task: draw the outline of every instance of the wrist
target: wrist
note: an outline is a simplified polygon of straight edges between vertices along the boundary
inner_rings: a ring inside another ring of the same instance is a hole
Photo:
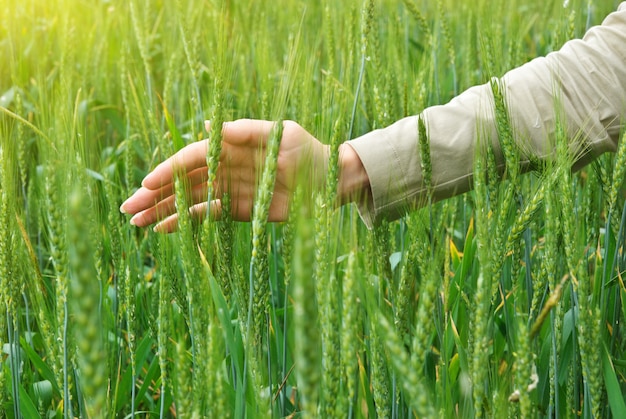
[[[352,202],[364,202],[370,199],[371,192],[369,178],[364,166],[355,150],[349,144],[342,144],[339,148],[339,163],[338,202],[341,205]]]

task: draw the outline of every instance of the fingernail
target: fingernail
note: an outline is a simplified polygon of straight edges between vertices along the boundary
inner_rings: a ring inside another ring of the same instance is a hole
[[[135,226],[136,226],[137,215],[133,216],[129,221],[130,225]]]
[[[124,214],[128,214],[127,209],[126,211],[125,206],[126,202],[122,203],[119,209],[120,212]]]

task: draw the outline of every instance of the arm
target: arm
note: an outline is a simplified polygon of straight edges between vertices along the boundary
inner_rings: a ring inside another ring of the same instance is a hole
[[[224,124],[222,128],[222,147],[215,186],[215,199],[207,204],[207,166],[206,159],[208,140],[192,143],[160,164],[145,177],[140,188],[120,206],[120,210],[125,213],[132,214],[131,224],[141,227],[156,223],[155,230],[161,232],[173,232],[177,226],[174,187],[174,172],[186,173],[190,186],[190,214],[198,219],[204,217],[208,209],[213,217],[220,218],[222,209],[220,198],[225,191],[232,197],[231,214],[234,220],[250,221],[257,185],[257,176],[263,164],[266,144],[275,122],[244,119]],[[282,221],[286,220],[291,199],[298,182],[306,181],[309,188],[318,189],[325,185],[325,175],[330,147],[322,144],[299,125],[292,121],[285,121],[278,157],[275,187],[270,206],[269,221]],[[368,190],[368,179],[359,158],[351,147],[343,144],[340,151],[340,177],[338,185],[338,200],[342,203],[349,202]]]
[[[602,25],[591,29],[582,40],[570,41],[559,51],[508,72],[502,79],[509,111],[520,148],[533,157],[541,158],[554,153],[549,141],[555,129],[555,94],[559,96],[571,144],[572,154],[579,157],[573,166],[576,170],[603,152],[615,150],[626,110],[626,3],[622,3],[618,11],[606,18]],[[488,139],[493,146],[498,164],[503,164],[494,121],[493,98],[489,83],[471,88],[445,105],[428,108],[423,113],[430,140],[434,197],[438,200],[468,191],[472,185],[472,170],[478,134]],[[427,200],[420,167],[417,116],[403,119],[384,129],[371,132],[348,143],[358,154],[370,179],[371,199],[367,205],[360,205],[360,212],[365,222],[370,226],[382,217],[395,218],[402,215],[407,209],[419,206]]]
[[[549,141],[555,129],[554,95],[556,91],[561,99],[570,138],[573,155],[579,156],[575,168],[587,163],[602,152],[615,149],[622,126],[621,118],[626,112],[626,3],[622,3],[618,12],[611,14],[601,26],[591,29],[582,40],[569,41],[560,51],[535,60],[506,74],[503,79],[510,112],[521,148],[536,157],[545,157],[553,152]],[[226,124],[223,130],[223,145],[216,187],[218,199],[206,204],[206,140],[191,144],[159,165],[142,181],[142,187],[121,206],[121,211],[132,214],[131,223],[142,227],[159,221],[156,230],[169,232],[176,228],[172,175],[175,167],[186,173],[193,188],[191,213],[199,217],[206,213],[207,204],[214,216],[219,217],[221,210],[219,195],[228,190],[233,200],[233,219],[249,221],[256,187],[256,174],[262,162],[263,150],[273,123],[266,121],[241,120]],[[406,210],[426,202],[426,190],[422,181],[417,133],[417,115],[403,119],[384,129],[374,131],[342,145],[340,151],[340,176],[338,190],[340,203],[356,201],[365,222],[370,226],[384,215],[389,218],[401,216]],[[470,190],[474,150],[479,132],[491,141],[499,164],[503,164],[493,117],[493,98],[489,84],[471,88],[445,105],[428,108],[423,113],[429,135],[432,159],[434,199],[443,199]],[[297,174],[305,174],[314,188],[324,185],[323,176],[329,150],[296,123],[286,122],[280,149],[276,187],[270,209],[270,221],[283,221],[286,217]]]

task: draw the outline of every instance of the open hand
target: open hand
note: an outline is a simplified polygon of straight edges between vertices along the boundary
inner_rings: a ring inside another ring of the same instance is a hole
[[[258,182],[264,162],[267,142],[275,122],[243,119],[223,124],[222,130],[222,148],[214,188],[215,192],[210,203],[207,202],[207,187],[208,171],[206,159],[209,140],[199,141],[188,145],[160,164],[145,177],[140,188],[121,205],[120,211],[133,215],[129,223],[141,227],[156,223],[155,231],[171,232],[177,229],[177,218],[175,202],[174,173],[181,173],[187,176],[190,186],[188,200],[191,206],[189,210],[192,217],[201,218],[207,214],[207,206],[212,217],[219,219],[222,211],[221,198],[225,192],[231,196],[231,214],[234,220],[245,221],[250,220]],[[269,210],[269,221],[284,221],[287,217],[290,201],[298,181],[305,178],[313,189],[323,187],[329,149],[294,121],[284,121],[283,134],[278,155],[275,188]],[[207,121],[206,130],[210,129]]]

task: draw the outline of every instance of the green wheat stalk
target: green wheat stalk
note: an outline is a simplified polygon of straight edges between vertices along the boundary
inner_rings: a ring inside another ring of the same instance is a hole
[[[538,379],[535,366],[533,362],[533,354],[530,347],[529,336],[525,320],[519,319],[516,324],[517,328],[516,333],[516,346],[514,354],[515,360],[515,386],[516,384],[515,394],[519,397],[520,409],[520,413],[522,417],[532,417],[535,413],[532,405],[530,393],[537,390],[536,389]]]
[[[174,276],[171,267],[167,265],[159,279],[158,304],[157,337],[157,352],[159,360],[161,392],[164,393],[166,389],[171,385],[169,382],[170,378],[168,374],[169,356],[168,350],[169,346],[169,335],[171,328],[171,303],[172,295],[170,282],[169,280]],[[159,243],[160,257],[165,259],[167,244],[163,238]],[[165,407],[164,404],[164,398],[161,397],[160,416],[163,416]]]
[[[194,401],[193,412],[202,412],[205,406],[207,394],[204,390],[206,385],[209,372],[207,368],[208,359],[206,355],[206,343],[208,339],[208,331],[207,326],[210,316],[209,310],[202,305],[211,300],[208,295],[209,287],[205,277],[202,273],[196,242],[193,232],[192,220],[188,210],[189,204],[187,197],[189,193],[189,186],[183,174],[177,174],[174,181],[176,206],[178,215],[179,239],[181,250],[180,256],[184,273],[185,285],[187,293],[185,301],[188,308],[193,370],[191,378]]]
[[[412,363],[403,343],[396,333],[393,326],[381,312],[375,318],[374,327],[378,329],[378,333],[385,343],[386,348],[388,352],[388,363],[396,371],[398,379],[406,395],[406,400],[417,415],[421,417],[432,417],[435,413],[429,400],[426,395],[426,390],[420,379],[419,371],[411,367]]]
[[[418,259],[418,264],[421,275],[421,283],[419,289],[419,303],[417,310],[413,335],[411,342],[411,367],[417,371],[424,371],[424,366],[427,360],[427,355],[431,348],[432,335],[435,329],[435,323],[433,314],[436,310],[436,302],[439,291],[439,286],[441,279],[439,272],[441,260],[431,252],[431,257],[426,256]],[[416,239],[420,242],[418,253],[425,254],[430,250],[429,241],[427,237],[421,237]],[[425,411],[428,404],[428,393],[424,390],[417,401],[420,411]]]
[[[579,274],[577,278],[577,291],[579,308],[578,327],[578,340],[582,373],[585,388],[589,393],[589,398],[585,397],[591,404],[588,408],[593,417],[599,417],[603,391],[602,370],[602,361],[598,349],[602,345],[601,340],[601,327],[602,317],[598,307],[593,307],[590,303],[592,302],[590,284],[591,281],[584,268],[579,270]]]
[[[617,197],[620,190],[626,174],[626,131],[622,136],[621,140],[619,143],[613,166],[614,167],[611,185],[609,190],[608,203],[608,208],[609,212],[613,212],[617,201]]]
[[[322,370],[319,414],[326,417],[334,417],[336,409],[336,399],[341,371],[336,367],[339,363],[340,335],[339,337],[340,321],[337,311],[340,288],[334,270],[331,270],[331,260],[334,254],[331,244],[330,213],[331,208],[324,204],[324,199],[321,194],[317,194],[315,212],[317,221],[315,231],[315,273],[316,293],[318,302],[322,349]]]
[[[251,298],[249,315],[255,320],[249,324],[248,332],[252,342],[256,347],[261,341],[261,334],[265,329],[265,320],[267,316],[269,292],[269,277],[267,253],[267,232],[266,228],[277,168],[277,158],[283,131],[283,121],[275,123],[268,140],[265,164],[261,178],[253,211],[252,226],[252,254],[250,262],[250,294]]]
[[[544,256],[541,268],[542,276],[546,276],[546,281],[550,290],[554,292],[557,288],[557,280],[556,275],[557,263],[557,251],[559,224],[554,187],[548,189],[544,203],[545,223],[544,235],[545,243]],[[558,349],[561,338],[561,309],[562,305],[560,301],[557,304],[556,314],[551,313],[551,345],[550,368],[550,402],[557,417],[559,412],[559,389],[557,380],[560,356]]]
[[[146,84],[146,93],[148,97],[151,109],[152,107],[152,67],[149,52],[148,53],[150,47],[146,32],[145,26],[146,22],[138,16],[136,2],[133,0],[129,4],[129,8],[132,24],[132,26],[137,44],[144,68],[144,72]],[[149,9],[145,6],[144,10],[146,14]]]
[[[188,29],[192,24],[189,17],[183,20],[181,2],[177,0],[176,4],[178,25],[181,37],[183,48],[189,69],[189,73],[191,81],[191,86],[193,90],[190,100],[192,107],[192,113],[194,117],[203,114],[202,107],[202,103],[198,78],[200,74],[200,61],[198,58],[198,40],[190,34]],[[194,132],[192,127],[192,137]],[[220,79],[219,74],[217,79]]]
[[[415,273],[416,267],[418,264],[418,254],[423,247],[419,245],[420,241],[414,235],[408,249],[404,255],[405,260],[402,265],[399,282],[394,300],[394,321],[396,329],[405,343],[410,342],[411,336],[410,330],[411,326],[411,314],[413,310],[411,298],[412,283],[417,280]]]
[[[186,348],[184,338],[179,337],[175,345],[176,350],[173,357],[173,369],[175,376],[174,396],[176,405],[176,413],[182,417],[193,417],[193,399],[188,395],[192,394],[191,375],[190,377],[192,364],[189,353]]]
[[[490,256],[488,252],[490,236],[488,209],[486,205],[486,189],[484,163],[481,155],[477,154],[474,163],[475,215],[476,219],[476,235],[478,242],[478,257],[480,268],[477,276],[473,301],[474,307],[471,319],[471,328],[474,341],[470,351],[472,357],[471,364],[472,391],[474,403],[474,416],[483,417],[483,405],[486,401],[485,386],[488,375],[487,375],[489,340],[488,326],[490,321],[489,317],[491,306],[492,285]]]
[[[69,292],[71,303],[74,330],[73,332],[77,347],[77,353],[80,369],[80,388],[85,397],[86,408],[88,417],[99,417],[106,414],[107,393],[106,366],[106,354],[104,350],[99,303],[100,284],[96,273],[90,240],[85,240],[85,236],[91,236],[93,232],[87,222],[92,219],[89,212],[94,210],[87,198],[87,194],[81,190],[82,186],[80,182],[69,197],[69,232],[71,288]]]
[[[67,252],[67,244],[64,229],[66,223],[65,208],[64,202],[59,199],[56,176],[50,166],[48,173],[45,189],[47,198],[46,207],[48,229],[51,257],[55,274],[55,291],[56,335],[57,350],[53,352],[57,355],[52,367],[57,377],[57,382],[62,383],[65,391],[64,398],[66,404],[71,407],[68,389],[69,384],[65,366],[67,357],[67,346],[65,345],[67,298],[69,286],[69,262]]]
[[[354,252],[350,252],[348,259],[348,264],[342,285],[342,298],[341,351],[341,362],[344,372],[345,387],[347,391],[348,405],[350,411],[354,411],[354,404],[357,388],[357,355],[359,350],[358,331],[359,333],[360,307],[357,288],[357,281],[358,273],[356,263],[356,257]]]
[[[496,278],[501,267],[501,262],[504,258],[504,251],[506,247],[504,242],[509,218],[509,214],[513,206],[515,199],[515,193],[519,188],[518,180],[520,172],[519,165],[520,153],[515,143],[513,129],[508,112],[504,92],[505,88],[502,82],[492,79],[490,86],[493,94],[495,105],[495,113],[496,127],[502,152],[504,156],[509,183],[505,186],[505,190],[499,210],[493,237],[492,254],[492,276]],[[497,282],[493,284],[496,286]]]
[[[390,417],[390,406],[391,399],[389,373],[387,367],[386,357],[383,345],[383,338],[377,332],[375,326],[371,331],[369,346],[369,354],[371,358],[371,365],[370,382],[376,409],[377,417]]]
[[[302,407],[302,417],[307,418],[316,417],[319,394],[321,360],[319,352],[320,344],[320,338],[317,319],[318,315],[318,307],[315,297],[315,285],[312,280],[314,273],[312,268],[314,264],[314,250],[313,229],[311,223],[306,220],[306,210],[302,205],[302,198],[295,197],[294,204],[299,206],[298,228],[294,244],[293,273],[293,283],[294,317],[293,321],[295,344],[294,362],[296,366],[296,376],[299,390],[298,394]]]
[[[418,132],[420,155],[420,162],[422,173],[424,186],[427,190],[429,207],[431,203],[432,205],[433,197],[432,166],[430,148],[430,140],[427,132],[427,128],[422,115],[418,116]]]
[[[11,354],[9,358],[12,362],[11,369],[12,387],[16,389],[16,379],[19,375],[15,363],[17,343],[15,339],[11,339],[17,330],[17,319],[13,318],[18,311],[19,295],[19,282],[14,280],[16,275],[13,256],[14,250],[12,219],[15,210],[14,206],[15,198],[13,192],[15,182],[12,164],[13,159],[11,155],[11,140],[3,129],[0,133],[0,180],[0,290],[0,301],[6,312],[0,314],[3,319],[2,325],[8,328],[9,335],[6,343],[11,350]],[[4,365],[2,365],[0,373],[0,384],[5,385]],[[0,330],[0,340],[5,341],[5,327]],[[19,395],[14,392],[14,404],[18,403]],[[4,401],[5,395],[3,390],[0,398]],[[14,408],[19,410],[19,405]],[[15,413],[20,414],[16,409]]]

